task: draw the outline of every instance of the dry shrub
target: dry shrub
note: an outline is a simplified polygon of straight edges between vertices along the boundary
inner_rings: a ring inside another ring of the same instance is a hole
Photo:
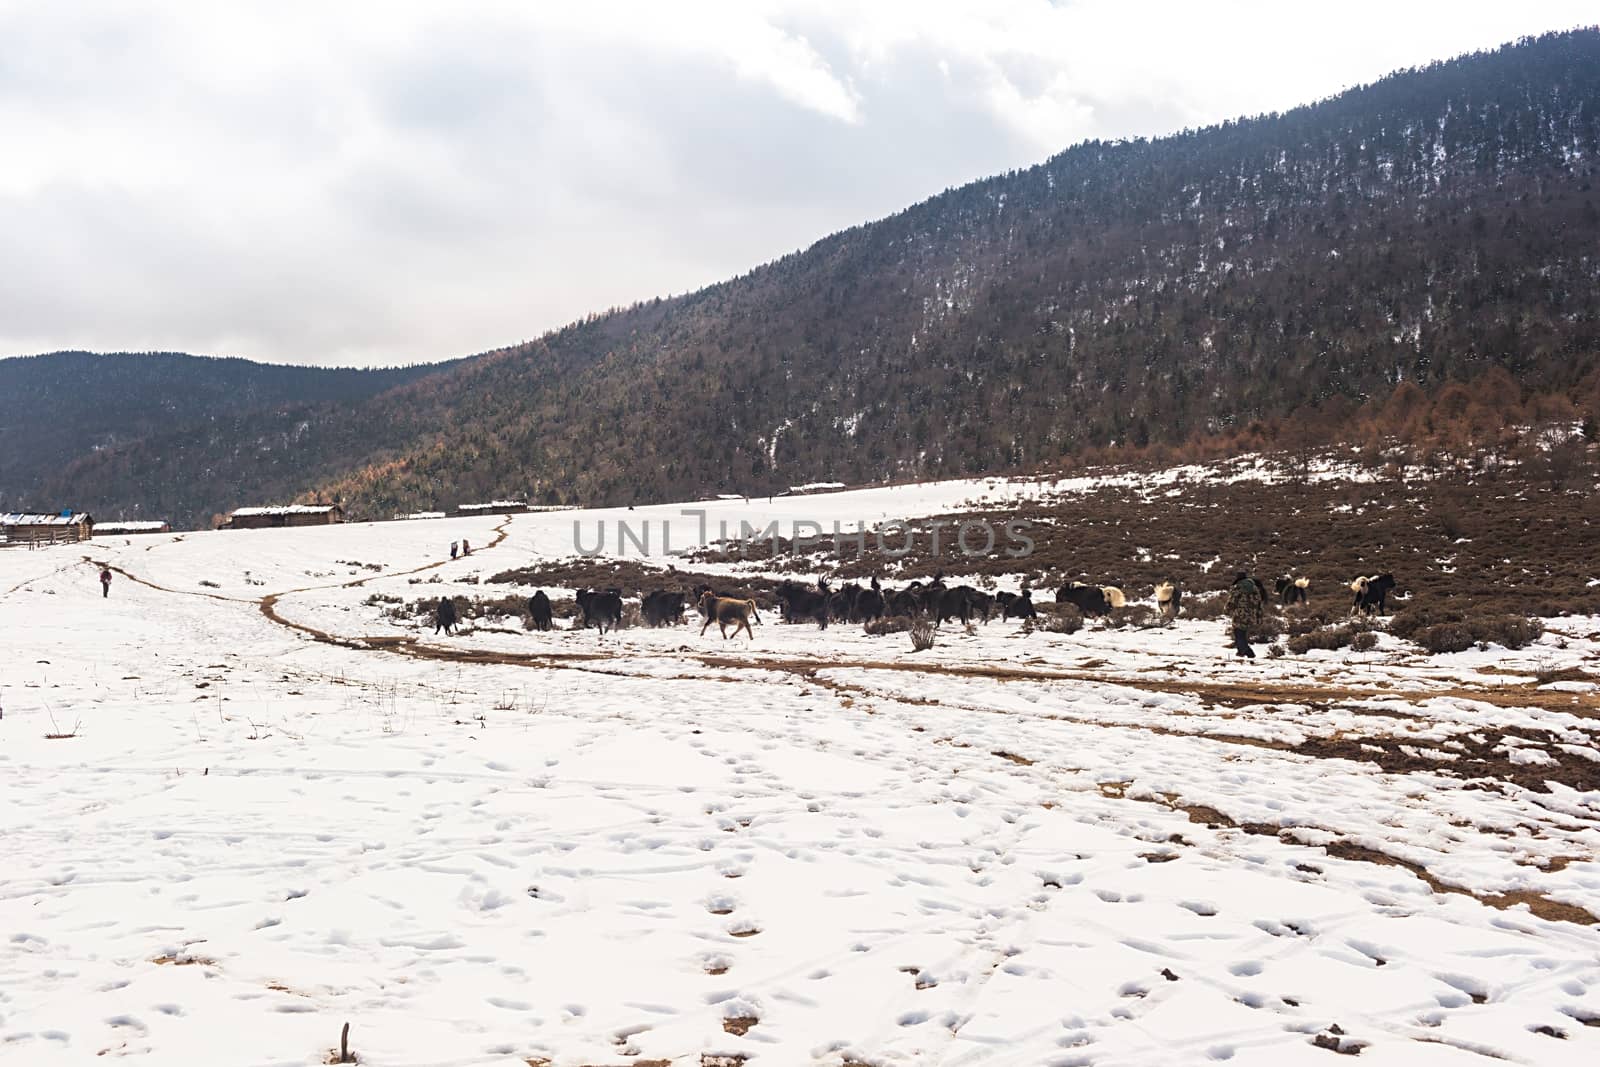
[[[1453,505],[1448,505],[1435,511],[1434,516],[1442,535],[1453,541],[1463,536],[1466,528],[1461,511]]]
[[[922,651],[934,647],[936,630],[932,622],[923,620],[915,623],[909,631],[912,645],[914,651]]]
[[[459,621],[487,619],[493,621],[517,617],[526,617],[526,598],[515,595],[486,598],[471,598],[459,595],[451,598]],[[434,617],[441,598],[430,597],[407,601],[400,601],[382,611],[384,617],[400,620]]]
[[[1128,627],[1139,629],[1159,627],[1164,623],[1157,610],[1147,605],[1130,605],[1114,609],[1107,615],[1105,625],[1109,628],[1118,629]]]
[[[523,614],[526,610],[526,598],[518,595],[508,595],[494,598],[473,599],[457,598],[458,616],[464,618],[485,618],[498,620]],[[461,610],[464,602],[466,606],[466,611]]]
[[[1398,613],[1390,622],[1389,629],[1392,634],[1415,643],[1431,653],[1451,653],[1465,651],[1483,644],[1494,643],[1510,649],[1520,649],[1536,641],[1543,633],[1543,621],[1518,614],[1469,614],[1462,610],[1436,606],[1420,605]]]
[[[1342,604],[1326,603],[1315,606],[1305,605],[1294,605],[1284,608],[1282,617],[1285,632],[1291,636],[1305,635],[1322,628],[1343,625],[1349,618],[1349,608]]]
[[[1292,632],[1287,641],[1288,650],[1298,656],[1315,649],[1334,650],[1350,647],[1358,651],[1367,650],[1376,646],[1376,636],[1363,623],[1356,622],[1339,625],[1320,626],[1303,632]]]
[[[1181,611],[1184,618],[1192,620],[1207,621],[1220,619],[1225,615],[1226,593],[1221,593],[1202,595],[1185,595],[1181,603]]]
[[[1264,643],[1272,641],[1283,635],[1284,627],[1282,620],[1276,615],[1267,610],[1260,618],[1248,631],[1248,637],[1251,643]]]
[[[1077,608],[1070,604],[1062,604],[1038,605],[1040,623],[1043,629],[1050,633],[1071,635],[1083,627],[1083,617]]]

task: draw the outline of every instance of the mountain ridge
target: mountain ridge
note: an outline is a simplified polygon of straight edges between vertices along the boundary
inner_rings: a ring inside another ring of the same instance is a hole
[[[601,314],[298,420],[294,464],[260,462],[259,443],[286,439],[271,413],[247,412],[209,437],[202,427],[177,428],[181,446],[131,461],[139,441],[80,456],[40,486],[61,496],[153,483],[177,501],[189,467],[227,468],[229,485],[344,500],[350,513],[375,517],[492,496],[529,496],[543,502],[619,503],[731,491],[760,492],[813,480],[871,481],[984,473],[1049,462],[1088,449],[1181,442],[1258,420],[1315,410],[1325,423],[1410,381],[1429,389],[1503,368],[1524,390],[1563,392],[1592,403],[1600,329],[1587,297],[1597,283],[1592,235],[1600,231],[1600,31],[1585,28],[1397,73],[1303,107],[1152,139],[1082,142],[1037,165],[957,187],[701,290]],[[222,491],[195,514],[247,501]]]

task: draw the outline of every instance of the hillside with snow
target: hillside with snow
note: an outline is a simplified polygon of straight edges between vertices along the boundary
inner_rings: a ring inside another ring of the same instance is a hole
[[[136,359],[86,374],[86,355],[41,357],[27,374],[0,362],[0,507],[53,512],[69,506],[105,518],[162,518],[192,529],[235,507],[321,497],[360,519],[438,510],[504,495],[548,505],[613,505],[730,493],[763,494],[812,482],[874,483],[1039,469],[1100,452],[1189,447],[1273,428],[1320,443],[1365,441],[1361,423],[1377,422],[1374,436],[1408,435],[1420,453],[1500,446],[1503,427],[1537,418],[1600,423],[1600,320],[1594,308],[1594,235],[1600,228],[1600,28],[1537,37],[1393,75],[1304,106],[1157,138],[1076,143],[1036,165],[955,188],[693,293],[646,299],[433,371],[314,372]]]

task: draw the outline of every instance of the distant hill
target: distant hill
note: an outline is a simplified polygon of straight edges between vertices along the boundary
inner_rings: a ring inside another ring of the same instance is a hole
[[[163,517],[188,525],[214,501],[234,502],[258,492],[251,483],[276,483],[276,492],[294,494],[309,483],[299,461],[286,462],[304,425],[358,405],[383,391],[442,371],[436,366],[373,370],[327,369],[261,364],[237,358],[213,358],[174,353],[60,353],[0,360],[0,509],[73,507],[106,516]]]
[[[342,499],[351,513],[372,515],[505,494],[597,503],[777,488],[800,482],[946,476],[1044,463],[1092,447],[1184,441],[1259,419],[1311,412],[1336,432],[1340,413],[1407,383],[1426,389],[1500,369],[1522,390],[1566,392],[1591,410],[1600,399],[1600,321],[1594,296],[1600,271],[1600,30],[1555,34],[1398,74],[1306,107],[1153,140],[1082,143],[1031,169],[974,182],[708,289],[591,318],[521,345],[294,420],[255,409],[226,424],[174,425],[166,445],[115,443],[42,482],[60,499],[145,492],[203,511],[286,486]],[[195,471],[227,471],[219,486],[196,480]]]

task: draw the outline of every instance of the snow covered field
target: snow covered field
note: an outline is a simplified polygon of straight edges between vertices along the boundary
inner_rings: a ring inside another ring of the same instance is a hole
[[[573,551],[573,523],[672,521],[675,546],[696,527],[673,507],[128,538],[0,554],[0,841],[0,1062],[47,1066],[121,1056],[181,1065],[325,1064],[346,1021],[358,1062],[374,1065],[726,1065],[1333,1064],[1340,1050],[1377,1064],[1592,1064],[1600,1054],[1600,797],[1591,768],[1600,764],[1600,619],[1560,619],[1534,648],[1427,658],[1385,636],[1377,649],[1235,663],[1215,622],[1055,635],[996,621],[913,654],[904,635],[869,638],[859,628],[765,625],[737,644],[691,627],[612,634],[481,626],[449,638],[385,616],[369,597],[505,593],[466,580]],[[1056,488],[990,480],[705,505],[710,522],[866,521],[933,514]],[[1469,782],[1442,772],[1465,758],[1502,763],[1506,773]],[[87,558],[120,568],[107,600]],[[443,548],[465,536],[475,554],[451,563]]]

